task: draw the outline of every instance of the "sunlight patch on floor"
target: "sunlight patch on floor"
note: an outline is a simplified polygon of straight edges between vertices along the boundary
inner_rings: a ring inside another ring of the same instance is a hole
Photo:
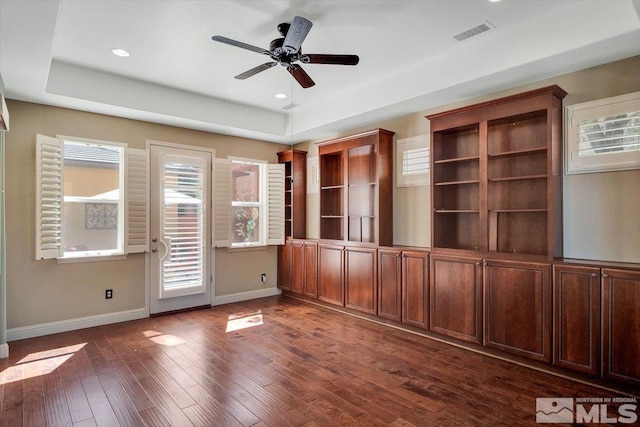
[[[54,371],[72,357],[75,353],[83,348],[87,343],[80,344],[53,349],[40,352],[31,353],[19,361],[14,366],[10,366],[0,373],[0,385],[48,374]]]
[[[186,343],[183,339],[177,336],[156,331],[149,330],[142,333],[149,339],[149,340],[157,344],[167,346],[174,346]]]
[[[238,313],[229,315],[227,323],[226,332],[231,332],[252,327],[256,326],[263,325],[263,318],[261,310],[254,312],[246,313],[248,312]]]

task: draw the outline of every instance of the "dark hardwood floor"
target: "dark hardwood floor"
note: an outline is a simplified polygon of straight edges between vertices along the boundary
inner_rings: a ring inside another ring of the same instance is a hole
[[[372,426],[535,425],[536,397],[611,397],[614,393],[525,368],[413,334],[288,298],[275,297],[30,339],[10,343],[10,358],[0,361],[0,425],[5,426],[237,426],[313,426],[352,425]]]

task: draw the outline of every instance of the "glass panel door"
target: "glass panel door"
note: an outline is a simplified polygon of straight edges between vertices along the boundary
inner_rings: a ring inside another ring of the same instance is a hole
[[[209,271],[210,247],[209,217],[210,193],[209,188],[211,164],[211,153],[170,147],[151,146],[151,236],[150,283],[151,313],[182,309],[190,307],[210,304],[210,275]]]

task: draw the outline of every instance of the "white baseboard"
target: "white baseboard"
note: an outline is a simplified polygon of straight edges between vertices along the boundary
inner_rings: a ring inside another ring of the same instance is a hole
[[[8,358],[9,354],[9,345],[6,343],[2,344],[0,344],[0,359]]]
[[[277,288],[270,288],[266,289],[262,289],[253,291],[248,291],[225,295],[219,296],[215,296],[213,304],[214,306],[255,299],[279,295],[281,294],[281,290]]]
[[[7,341],[12,341],[41,336],[104,325],[145,318],[150,316],[146,308],[142,308],[132,310],[110,313],[47,323],[15,328],[7,329]]]

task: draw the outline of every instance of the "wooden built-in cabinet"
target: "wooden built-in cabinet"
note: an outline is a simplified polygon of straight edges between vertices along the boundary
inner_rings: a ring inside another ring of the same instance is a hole
[[[289,291],[296,294],[303,294],[315,298],[317,297],[317,242],[309,240],[297,239],[287,239],[284,245],[278,247],[278,287],[284,291]]]
[[[305,266],[304,241],[298,240],[292,240],[290,244],[291,248],[291,291],[298,294],[302,294],[304,292],[305,270]]]
[[[292,251],[291,240],[285,240],[285,244],[278,246],[278,253],[277,257],[278,263],[278,270],[277,274],[278,278],[278,288],[279,288],[285,291],[292,291]]]
[[[365,247],[345,247],[345,285],[346,289],[345,298],[345,307],[365,312],[371,314],[377,314],[377,249]]]
[[[402,298],[402,293],[401,270],[402,266],[401,259],[402,251],[398,249],[381,249],[378,250],[378,316],[398,322],[401,322]]]
[[[553,363],[558,366],[595,375],[599,374],[600,334],[600,268],[588,266],[558,264],[553,267],[554,276],[553,287],[553,321],[554,325],[553,340]]]
[[[317,298],[318,294],[317,256],[318,250],[317,243],[312,241],[304,241],[304,282],[303,293],[308,297]]]
[[[483,275],[482,258],[457,257],[445,255],[432,255],[430,259],[430,330],[467,341],[482,344],[483,334],[482,320],[483,316],[482,303]]]
[[[381,129],[319,143],[320,191],[320,238],[324,239],[376,244],[382,246],[391,246],[393,241],[392,230],[392,160],[393,132]]]
[[[284,208],[285,216],[285,237],[289,237],[303,240],[306,236],[306,157],[307,153],[299,150],[290,149],[278,153],[278,162],[284,164],[285,168],[285,204]]]
[[[551,268],[551,264],[490,260],[484,260],[484,316],[485,322],[484,345],[545,362],[551,362]]]
[[[402,251],[402,322],[411,325],[427,329],[429,328],[429,305],[428,298],[429,256],[429,252],[411,251]]]
[[[318,261],[317,265],[318,277],[318,300],[340,306],[344,306],[344,246],[322,243],[318,243]]]
[[[602,375],[606,378],[640,385],[640,270],[627,270],[608,268],[602,268]]]
[[[286,292],[304,296],[487,347],[610,380],[640,384],[640,266],[562,259],[562,99],[567,93],[556,85],[528,92],[429,116],[431,131],[431,156],[432,248],[428,250],[392,247],[392,132],[380,129],[318,144],[320,172],[320,240],[311,244],[290,239],[279,250],[279,286]],[[291,235],[296,236],[296,209],[292,209]]]
[[[562,256],[562,99],[567,93],[557,86],[550,86],[517,95],[428,116],[431,123],[432,193],[432,249],[448,249],[474,251],[491,254],[510,253],[542,256],[550,260]]]

